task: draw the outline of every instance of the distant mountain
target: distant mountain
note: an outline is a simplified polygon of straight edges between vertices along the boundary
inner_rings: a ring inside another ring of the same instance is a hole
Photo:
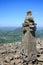
[[[14,28],[16,29],[12,28],[14,29],[8,28],[10,29],[6,28],[8,29],[3,28],[5,29],[0,29],[0,43],[9,43],[19,41],[21,41],[22,37],[22,32],[21,27],[19,28]]]
[[[17,28],[13,28],[9,27],[11,28],[6,28],[2,29],[4,28],[0,29],[0,43],[10,43],[18,41],[22,41],[22,28],[21,27]],[[43,38],[43,29],[41,28],[42,29],[37,29],[36,34],[36,38],[39,38],[37,37],[42,38]]]
[[[43,30],[43,27],[37,27],[37,30]]]
[[[41,30],[37,30],[36,33],[36,37],[43,38],[43,29],[39,29]]]
[[[0,30],[6,30],[7,31],[14,30],[18,27],[0,27]]]

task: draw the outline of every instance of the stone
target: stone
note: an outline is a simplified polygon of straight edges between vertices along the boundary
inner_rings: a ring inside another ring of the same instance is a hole
[[[20,54],[16,54],[18,55],[14,55],[15,60],[16,59],[19,59],[20,58]]]
[[[7,63],[11,62],[9,61],[11,60],[7,57],[9,56],[7,56],[4,61]]]
[[[20,59],[16,59],[15,61],[16,65],[17,65],[22,62],[21,61]]]
[[[13,61],[15,60],[11,61],[11,65],[16,65],[15,61]]]
[[[24,65],[22,63],[18,63],[17,65]]]
[[[22,26],[23,30],[22,42],[21,46],[22,44],[22,50],[23,48],[25,53],[27,53],[25,54],[29,56],[31,53],[32,51],[34,55],[34,52],[36,55],[36,42],[35,37],[36,25],[34,22],[32,14],[32,12],[28,11],[27,15],[24,22]]]
[[[30,11],[27,12],[26,20],[33,20],[32,12]]]

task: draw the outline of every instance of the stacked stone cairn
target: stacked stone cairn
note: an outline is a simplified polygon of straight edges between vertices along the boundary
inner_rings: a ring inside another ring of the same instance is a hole
[[[35,37],[36,25],[33,18],[32,13],[33,12],[29,11],[28,10],[27,15],[24,21],[23,26],[23,30],[22,43],[22,48],[27,56],[28,56],[29,61],[31,61],[31,62],[36,60],[36,44]]]

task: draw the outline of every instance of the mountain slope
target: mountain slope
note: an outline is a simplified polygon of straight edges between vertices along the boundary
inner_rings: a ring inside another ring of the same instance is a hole
[[[13,43],[11,42],[21,41],[22,39],[22,28],[17,28],[13,30],[0,30],[0,43],[11,43],[9,42]],[[43,38],[43,30],[39,29],[41,30],[37,30],[36,33],[36,38],[37,38],[40,37],[38,38]]]

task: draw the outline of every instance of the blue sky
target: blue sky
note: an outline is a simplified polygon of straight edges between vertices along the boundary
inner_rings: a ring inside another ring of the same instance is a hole
[[[43,27],[43,0],[0,0],[0,27],[5,26],[3,27],[8,26],[8,27],[12,26],[16,27],[17,25],[17,27],[22,26],[22,24],[24,21],[26,14],[27,11],[30,10],[32,11],[34,19],[37,24],[38,27]]]

